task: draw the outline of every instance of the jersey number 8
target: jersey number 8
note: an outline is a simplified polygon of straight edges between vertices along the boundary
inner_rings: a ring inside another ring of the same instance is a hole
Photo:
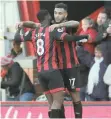
[[[44,54],[44,41],[42,39],[38,39],[37,42],[37,53],[40,57],[41,56]]]

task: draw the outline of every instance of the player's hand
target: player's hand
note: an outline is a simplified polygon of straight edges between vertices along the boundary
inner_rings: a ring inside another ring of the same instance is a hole
[[[107,34],[108,33],[103,33],[103,38],[106,38]]]
[[[84,43],[88,41],[87,39],[83,39],[78,42]]]
[[[36,27],[41,27],[41,23],[35,23],[36,25]]]
[[[88,39],[91,40],[92,38],[89,33],[88,35]]]
[[[16,22],[15,28],[17,29],[23,27],[23,22],[18,22],[17,24]]]
[[[52,32],[54,29],[59,27],[59,24],[54,24],[49,27],[49,32]]]

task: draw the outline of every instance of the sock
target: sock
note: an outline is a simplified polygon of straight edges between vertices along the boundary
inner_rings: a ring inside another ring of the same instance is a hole
[[[51,111],[48,111],[48,113],[49,119],[51,115]]]
[[[53,118],[60,118],[61,109],[52,109],[50,117]]]
[[[77,101],[79,102],[73,102],[73,104],[74,108],[75,118],[82,118],[82,106],[81,101]]]
[[[64,105],[62,105],[61,110],[60,118],[65,118],[65,112]]]

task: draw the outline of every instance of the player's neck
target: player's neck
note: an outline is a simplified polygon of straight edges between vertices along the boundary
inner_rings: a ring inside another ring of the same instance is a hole
[[[67,21],[65,18],[64,20],[63,20],[59,22],[55,22],[56,24],[63,23]]]
[[[41,24],[42,27],[46,27],[50,25],[50,22],[45,20],[41,23]]]
[[[62,23],[67,21],[65,18],[62,22]]]

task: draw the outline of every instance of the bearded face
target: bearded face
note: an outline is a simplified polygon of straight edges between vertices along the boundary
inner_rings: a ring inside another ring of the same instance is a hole
[[[64,21],[65,19],[66,21],[67,15],[66,9],[65,11],[63,8],[62,8],[55,8],[54,11],[54,18],[56,23],[60,23]]]

